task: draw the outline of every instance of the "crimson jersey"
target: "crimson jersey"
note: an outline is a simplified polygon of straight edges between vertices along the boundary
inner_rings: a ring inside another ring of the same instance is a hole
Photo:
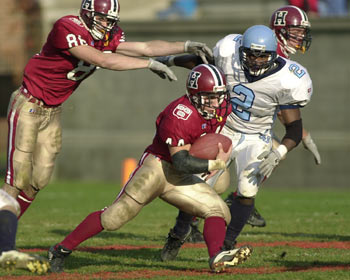
[[[219,133],[226,122],[226,117],[230,111],[224,116],[220,122],[216,119],[206,120],[200,115],[195,107],[191,103],[186,94],[170,103],[158,116],[156,122],[156,134],[151,145],[147,147],[145,151],[153,154],[164,160],[171,162],[171,157],[169,151],[168,145],[173,146],[182,146],[188,144],[193,144],[196,139],[207,133]],[[231,106],[228,106],[228,110],[231,110]],[[221,112],[223,117],[225,112]]]
[[[60,18],[54,25],[48,36],[47,40],[40,53],[33,56],[29,61],[24,70],[23,83],[32,96],[42,100],[48,105],[58,105],[64,102],[68,98],[84,79],[93,73],[96,69],[96,65],[91,65],[74,57],[68,50],[73,47],[84,45],[88,45],[104,52],[115,52],[120,42],[125,41],[124,32],[117,26],[115,30],[113,38],[109,41],[95,41],[78,17],[70,15]]]

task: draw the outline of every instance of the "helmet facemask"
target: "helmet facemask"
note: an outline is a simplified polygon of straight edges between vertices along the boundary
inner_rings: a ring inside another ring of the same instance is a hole
[[[204,119],[208,120],[216,118],[221,121],[223,117],[228,116],[229,96],[229,92],[227,91],[225,86],[223,86],[215,92],[199,92],[195,94],[191,95],[191,94],[188,95],[192,103],[203,117]]]
[[[280,30],[281,35],[280,37],[285,48],[288,52],[294,54],[298,51],[302,53],[304,53],[308,50],[310,46],[312,41],[311,32],[310,28],[305,26],[289,26]]]
[[[239,55],[243,70],[248,71],[250,75],[255,76],[259,76],[263,74],[272,68],[275,60],[277,56],[277,52],[272,52],[266,51],[259,46],[248,48],[241,46],[239,50]]]

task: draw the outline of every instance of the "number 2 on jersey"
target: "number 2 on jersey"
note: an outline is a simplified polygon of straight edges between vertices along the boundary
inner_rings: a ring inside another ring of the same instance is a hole
[[[232,110],[237,116],[243,120],[248,121],[250,120],[250,117],[251,113],[247,110],[251,108],[253,104],[255,97],[255,96],[254,92],[250,89],[240,84],[233,87],[232,91],[240,97],[232,97],[231,95]]]

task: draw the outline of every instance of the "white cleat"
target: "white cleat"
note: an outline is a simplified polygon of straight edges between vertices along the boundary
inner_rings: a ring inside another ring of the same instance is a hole
[[[7,270],[12,270],[16,268],[19,269],[25,269],[33,273],[40,274],[44,274],[48,272],[50,268],[50,265],[47,259],[41,256],[36,255],[32,255],[14,250],[10,250],[12,251],[7,251],[2,253],[0,257],[0,267],[1,267]]]
[[[219,252],[216,256],[212,257],[209,261],[209,265],[212,271],[217,273],[225,271],[227,267],[228,268],[236,266],[242,263],[248,259],[251,255],[253,250],[252,247],[248,246],[243,246],[232,250],[224,251]]]

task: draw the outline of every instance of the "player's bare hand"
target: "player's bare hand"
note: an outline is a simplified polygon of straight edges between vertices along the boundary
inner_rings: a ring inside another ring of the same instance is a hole
[[[164,64],[157,61],[153,59],[149,59],[149,63],[148,67],[151,71],[155,73],[163,79],[169,78],[168,79],[171,81],[177,81],[177,77],[176,76],[170,68]]]
[[[229,149],[226,153],[223,149],[223,147],[221,143],[218,143],[218,147],[219,151],[217,155],[216,159],[220,159],[224,161],[226,163],[230,158],[232,150],[232,144],[231,144]]]
[[[208,64],[208,60],[211,61],[213,61],[213,54],[212,50],[204,43],[191,41],[189,40],[185,42],[185,52],[197,55],[197,56],[201,57],[202,61],[207,64]]]

